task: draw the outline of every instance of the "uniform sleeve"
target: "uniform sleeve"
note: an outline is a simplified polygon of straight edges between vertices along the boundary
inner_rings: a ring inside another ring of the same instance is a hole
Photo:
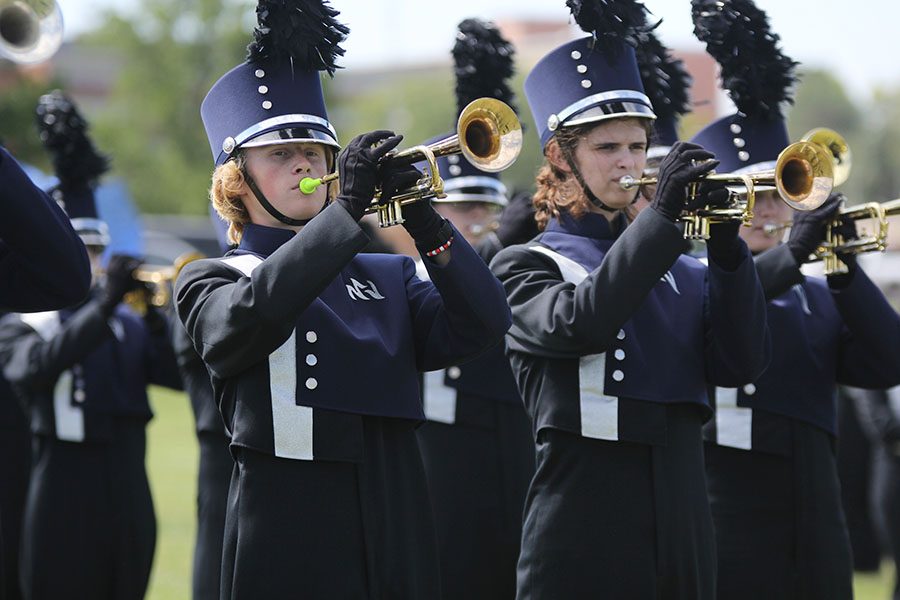
[[[88,302],[61,325],[59,331],[47,339],[16,315],[9,315],[0,322],[0,362],[3,366],[4,376],[13,384],[24,391],[40,390],[52,387],[61,373],[95,350],[105,340],[112,336],[107,320],[97,302]]]
[[[146,370],[149,383],[180,391],[184,388],[169,328],[171,320],[162,313],[151,307],[151,313],[143,320],[147,329]]]
[[[706,284],[705,323],[707,380],[712,384],[724,387],[736,387],[756,380],[768,365],[771,355],[771,342],[767,322],[766,299],[747,245],[741,242],[743,257],[734,271],[728,271],[718,266],[713,260],[709,261]]]
[[[72,228],[68,218],[55,202],[34,185],[7,151],[0,147],[0,204],[3,208],[4,215],[0,222],[0,276],[3,282],[0,294],[0,307],[8,311],[31,312],[55,310],[76,304],[87,296],[91,281],[90,266],[86,250]]]
[[[177,312],[195,347],[212,373],[221,378],[227,378],[263,360],[289,338],[300,315],[338,274],[343,267],[368,243],[368,238],[354,219],[340,205],[332,204],[308,224],[293,238],[256,267],[251,276],[242,276],[219,260],[198,260],[185,266],[176,283],[175,299]]]
[[[758,276],[762,285],[765,296],[767,300],[779,297],[792,287],[804,281],[804,276],[786,244],[781,244],[754,257]]]
[[[484,261],[459,233],[455,232],[450,262],[442,267],[427,257],[421,257],[431,279],[430,283],[415,277],[415,266],[412,260],[404,260],[404,272],[413,325],[417,358],[417,368],[421,371],[431,371],[467,361],[500,342],[509,328],[511,321],[510,312],[503,289]]]
[[[564,281],[558,268],[551,259],[522,246],[513,246],[500,252],[491,263],[491,268],[503,285],[512,311],[512,324],[507,339],[508,349],[540,356],[567,358],[602,352],[606,350],[623,324],[627,321],[685,248],[683,236],[676,226],[653,210],[644,210],[610,248],[599,267],[578,284]]]
[[[869,437],[888,445],[896,445],[900,440],[900,422],[888,403],[887,394],[882,390],[866,390],[858,388],[846,388],[842,390],[849,398],[855,411],[859,418],[861,426]]]
[[[900,318],[877,287],[860,267],[855,273],[847,286],[838,290],[832,289],[831,293],[844,324],[839,347],[837,381],[842,384],[869,389],[885,389],[900,384]]]

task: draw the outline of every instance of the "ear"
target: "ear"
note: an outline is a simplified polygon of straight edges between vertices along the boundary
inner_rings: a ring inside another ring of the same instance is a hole
[[[552,166],[561,171],[568,174],[572,172],[572,170],[567,160],[566,160],[562,150],[556,138],[552,138],[548,143],[545,152],[545,156]]]

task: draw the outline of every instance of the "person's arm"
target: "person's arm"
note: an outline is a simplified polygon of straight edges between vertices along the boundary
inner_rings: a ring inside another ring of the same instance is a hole
[[[184,386],[170,333],[171,318],[156,307],[150,306],[143,320],[147,333],[147,346],[145,354],[146,368],[148,383],[159,385],[177,390],[183,390]],[[180,323],[176,323],[177,327],[181,327]]]
[[[800,267],[789,247],[785,243],[777,246],[759,254],[754,259],[758,276],[767,300],[776,298],[787,292],[790,288],[804,281],[804,276],[800,269]]]
[[[0,307],[7,311],[30,312],[54,310],[77,304],[87,296],[91,281],[90,263],[84,246],[72,228],[69,220],[57,203],[33,184],[12,156],[4,149],[0,147],[0,202],[5,216],[0,221],[0,276],[3,282],[0,288]]]
[[[503,289],[485,263],[459,233],[454,230],[451,256],[449,261],[442,265],[423,254],[422,261],[428,271],[430,282],[423,281],[415,276],[415,266],[411,260],[404,261],[405,280],[413,323],[419,371],[428,371],[442,368],[468,360],[500,342],[510,326],[510,312]]]
[[[674,223],[650,208],[643,211],[611,247],[598,267],[577,284],[564,280],[555,262],[549,257],[526,246],[515,246],[502,250],[491,263],[491,269],[503,285],[512,311],[512,324],[508,338],[508,348],[537,355],[564,358],[604,352],[623,325],[633,314],[684,249],[685,240]]]
[[[185,266],[178,278],[175,291],[176,310],[196,349],[212,373],[222,378],[226,378],[264,359],[289,338],[300,315],[369,241],[354,217],[338,204],[332,204],[309,223],[292,239],[255,267],[250,276],[244,276],[218,259],[194,261]]]

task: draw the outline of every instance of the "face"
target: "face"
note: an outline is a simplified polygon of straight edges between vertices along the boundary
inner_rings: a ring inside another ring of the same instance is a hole
[[[624,175],[629,175],[637,179],[641,177],[646,164],[647,144],[647,134],[645,128],[636,119],[613,119],[599,124],[579,139],[574,151],[574,159],[587,185],[596,197],[612,208],[619,209],[627,207],[634,201],[636,192],[632,190],[627,191],[620,188],[619,181]],[[559,149],[559,157],[550,157],[557,167],[566,172],[572,172]],[[590,207],[595,213],[600,210]]]
[[[320,178],[328,174],[331,151],[326,146],[316,143],[290,143],[284,144],[246,148],[245,152],[246,168],[258,187],[272,206],[287,217],[295,219],[308,219],[314,217],[321,209],[327,197],[327,185],[321,185],[310,195],[303,194],[299,189],[299,181],[305,177]],[[246,183],[243,198],[252,223],[266,226],[299,229],[282,223],[269,214],[258,201]]]
[[[751,227],[741,227],[739,231],[740,235],[747,244],[750,251],[754,254],[760,253],[778,245],[783,238],[786,230],[779,228],[776,232],[767,234],[765,230],[765,225],[781,225],[790,221],[790,215],[791,209],[782,201],[774,190],[757,192],[754,210],[754,216]]]
[[[494,204],[482,202],[455,202],[449,203],[435,202],[434,207],[440,215],[450,221],[470,244],[475,244],[496,228],[498,222],[500,207]]]

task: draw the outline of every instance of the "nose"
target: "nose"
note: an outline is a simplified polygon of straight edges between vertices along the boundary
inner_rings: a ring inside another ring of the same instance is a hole
[[[632,152],[626,149],[623,149],[618,156],[617,164],[619,168],[625,170],[630,171],[635,167],[636,161],[634,156]]]
[[[294,164],[293,171],[295,174],[308,173],[311,167],[311,164],[308,158],[304,152],[295,152],[293,157],[294,159]]]

